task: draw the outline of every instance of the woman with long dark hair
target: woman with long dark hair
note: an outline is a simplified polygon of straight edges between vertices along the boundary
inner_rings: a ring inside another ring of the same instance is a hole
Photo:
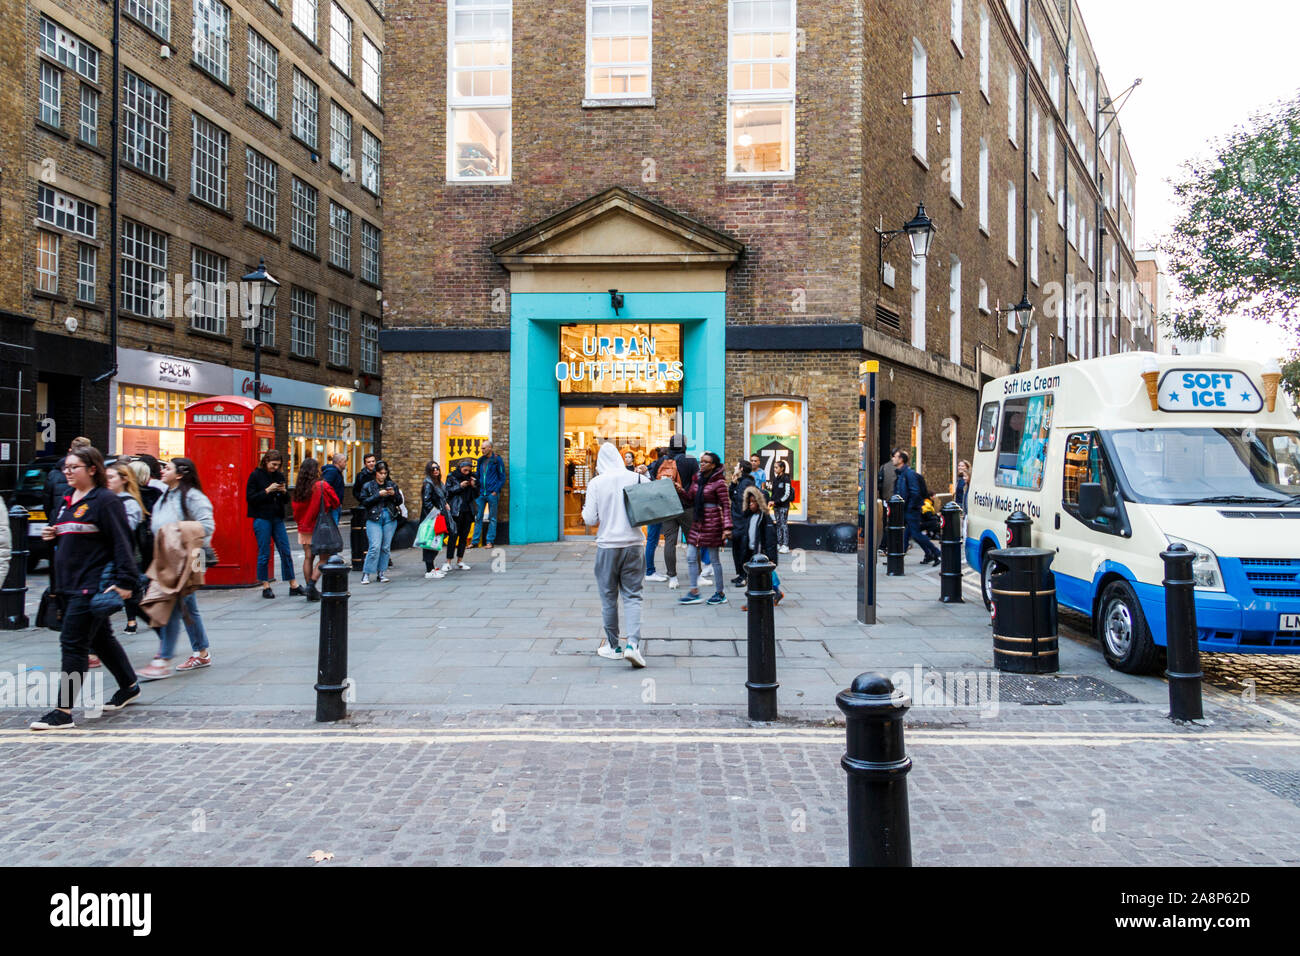
[[[316,559],[311,547],[313,534],[322,515],[338,507],[340,503],[335,491],[321,476],[322,470],[316,459],[308,457],[302,461],[291,497],[291,505],[298,528],[299,542],[303,549],[303,569],[308,601],[320,601],[320,595],[315,583],[320,577],[320,566],[314,566]],[[325,520],[332,520],[327,514]]]
[[[104,711],[118,711],[140,697],[140,688],[125,650],[113,636],[106,617],[93,613],[92,598],[113,590],[124,600],[133,594],[138,576],[125,509],[120,499],[108,489],[103,456],[97,449],[87,445],[70,451],[63,461],[62,470],[71,492],[58,502],[58,513],[42,532],[44,540],[58,540],[53,563],[54,577],[67,601],[60,634],[61,668],[57,707],[30,725],[33,731],[70,729],[75,725],[70,713],[88,669],[88,654],[94,650],[118,683],[118,691],[103,706]],[[111,583],[106,588],[102,579],[111,564]]]
[[[159,628],[160,648],[152,663],[139,672],[141,679],[157,680],[211,665],[208,639],[198,607],[196,591],[181,597],[166,624]],[[193,461],[182,457],[174,459],[162,466],[161,479],[168,489],[155,507],[151,520],[151,527],[156,536],[167,524],[183,521],[198,521],[204,528],[203,548],[210,547],[215,527],[214,510],[211,502],[204,493]],[[191,645],[191,656],[173,669],[171,663],[182,619]]]
[[[374,477],[363,486],[359,504],[366,510],[366,527],[369,547],[364,563],[361,584],[370,584],[370,575],[375,574],[378,583],[388,583],[389,579],[386,575],[392,538],[400,518],[399,509],[403,500],[402,493],[389,476],[390,472],[386,461],[377,461],[375,468]]]
[[[306,593],[297,583],[285,522],[285,507],[289,500],[283,465],[283,454],[274,448],[263,453],[259,466],[250,475],[246,484],[247,514],[254,519],[254,531],[258,545],[257,576],[262,586],[264,598],[274,598],[275,594],[270,587],[270,574],[272,559],[271,548],[273,540],[280,557],[282,579],[290,581],[289,595],[302,596]]]
[[[441,513],[448,525],[448,537],[450,537],[451,521],[451,513],[448,505],[446,489],[439,464],[435,461],[430,461],[426,464],[425,475],[421,492],[421,523],[432,513]],[[438,549],[422,549],[426,572],[425,577],[429,579],[437,579],[445,577],[446,572],[437,567]]]
[[[716,605],[727,603],[724,582],[724,574],[719,563],[719,549],[732,535],[733,525],[728,488],[720,457],[715,452],[707,451],[700,457],[699,468],[686,494],[686,503],[693,508],[694,518],[687,536],[687,558],[691,584],[690,591],[679,600],[680,604],[706,603]],[[715,594],[705,601],[699,593],[700,566],[699,558],[702,553],[709,555],[714,568]]]

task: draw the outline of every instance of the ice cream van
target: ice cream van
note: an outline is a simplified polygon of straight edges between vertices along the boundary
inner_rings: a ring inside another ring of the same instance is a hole
[[[966,558],[979,573],[986,605],[991,601],[989,550],[1006,545],[1006,518],[1019,509],[1032,518],[1031,545],[1052,550],[1058,603],[1089,615],[1108,663],[1123,672],[1140,673],[1158,668],[1166,642],[1162,550],[1181,541],[1193,552],[1198,643],[1205,652],[1300,653],[1300,424],[1285,396],[1278,396],[1278,364],[1218,355],[1170,356],[1131,352],[1009,375],[983,386],[968,502]]]

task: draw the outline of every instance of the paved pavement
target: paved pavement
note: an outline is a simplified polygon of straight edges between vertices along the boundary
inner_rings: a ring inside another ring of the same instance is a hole
[[[552,705],[630,708],[690,705],[743,707],[746,693],[746,618],[741,590],[728,586],[729,605],[681,607],[665,583],[647,584],[643,628],[649,665],[644,671],[594,656],[600,632],[599,603],[592,574],[594,544],[581,540],[469,552],[472,568],[435,581],[424,579],[418,551],[399,551],[392,583],[363,585],[351,574],[349,661],[356,706],[428,705],[483,706]],[[856,556],[817,552],[783,555],[780,570],[787,597],[777,611],[779,700],[783,712],[835,713],[834,695],[864,670],[909,675],[992,670],[991,630],[972,575],[965,604],[941,605],[937,569],[920,567],[917,554],[902,578],[879,575],[878,624],[867,628],[856,624]],[[280,583],[275,601],[262,600],[259,589],[202,592],[200,602],[212,647],[213,667],[146,686],[145,705],[307,707],[314,705],[320,605],[289,597]],[[1144,703],[1159,704],[1168,696],[1162,678],[1125,676],[1107,667],[1094,643],[1065,639],[1061,647],[1062,674],[1082,675]],[[0,671],[58,668],[57,636],[51,631],[0,632]],[[123,639],[137,666],[146,665],[158,646],[150,633]],[[42,580],[36,577],[28,597],[33,613]]]

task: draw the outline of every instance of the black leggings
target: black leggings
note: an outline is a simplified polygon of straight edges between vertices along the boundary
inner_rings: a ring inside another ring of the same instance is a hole
[[[439,551],[436,549],[422,549],[423,558],[426,569],[426,572],[431,571],[435,568]]]
[[[448,538],[446,546],[446,559],[449,563],[453,561],[458,561],[464,556],[468,542],[473,516],[472,512],[466,511],[456,517],[456,533]]]
[[[60,637],[62,678],[60,682],[58,708],[71,709],[75,702],[75,693],[83,684],[88,668],[88,657],[90,653],[96,654],[123,690],[136,684],[136,676],[125,650],[112,634],[107,619],[94,617],[90,612],[91,594],[74,594],[68,596]],[[71,679],[71,675],[76,675],[75,683]]]

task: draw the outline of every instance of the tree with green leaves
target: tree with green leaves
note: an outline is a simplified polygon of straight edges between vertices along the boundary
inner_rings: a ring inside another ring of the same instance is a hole
[[[1224,138],[1213,142],[1210,156],[1185,163],[1182,177],[1173,183],[1182,212],[1169,237],[1159,246],[1168,258],[1170,272],[1183,292],[1171,313],[1160,319],[1176,338],[1192,340],[1223,335],[1225,318],[1237,314],[1284,328],[1295,345],[1282,382],[1291,394],[1300,398],[1300,95],[1255,115]]]

